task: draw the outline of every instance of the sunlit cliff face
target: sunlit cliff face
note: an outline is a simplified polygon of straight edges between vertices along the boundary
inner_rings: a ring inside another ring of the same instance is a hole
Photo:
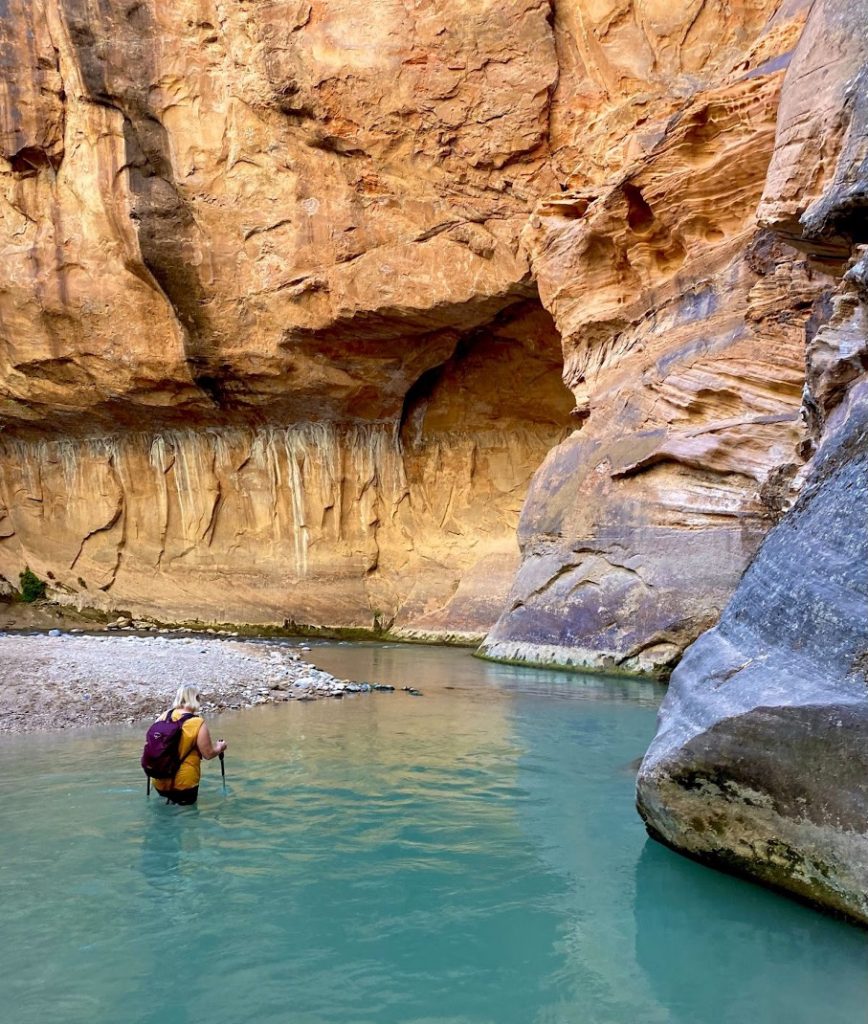
[[[372,626],[392,622],[424,630],[474,632],[495,615],[519,560],[514,531],[529,478],[550,447],[562,437],[571,401],[561,382],[558,340],[549,315],[530,301],[486,329],[464,339],[450,359],[421,378],[407,396],[400,418],[370,422],[305,421],[293,424],[219,425],[121,433],[101,438],[4,440],[0,493],[12,495],[0,524],[6,539],[0,551],[37,552],[62,590],[98,607],[121,592],[125,602],[164,618]]]
[[[0,30],[0,377],[0,573],[13,581],[27,563],[65,600],[175,619],[368,626],[379,623],[418,633],[484,635],[499,618],[491,653],[635,668],[664,666],[716,615],[785,497],[795,466],[805,324],[824,283],[757,229],[755,213],[770,156],[781,74],[802,26],[804,4],[757,1],[722,5],[516,1],[501,3],[287,0],[266,5],[205,0],[4,0]]]

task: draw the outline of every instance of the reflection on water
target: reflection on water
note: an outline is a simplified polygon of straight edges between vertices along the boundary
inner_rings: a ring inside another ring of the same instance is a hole
[[[462,652],[410,647],[314,644],[313,660],[339,675],[419,687],[426,695],[372,694],[226,715],[219,728],[231,740],[224,797],[216,764],[207,765],[198,808],[176,808],[146,798],[138,764],[139,731],[119,730],[76,736],[13,738],[0,742],[0,939],[4,953],[0,1005],[17,1007],[11,1024],[57,1020],[69,1024],[191,1024],[214,1012],[228,1022],[323,1024],[687,1024],[855,1022],[864,999],[866,941],[862,933],[749,885],[698,867],[647,841],[633,809],[633,777],[627,768],[651,738],[660,690],[656,685],[487,665]]]
[[[822,1021],[826,1024],[859,1024],[868,1019],[868,959],[864,932],[828,920],[818,927],[816,913],[768,891],[738,881],[678,857],[660,845],[647,842],[637,863],[635,885],[636,959],[648,979],[656,998],[668,1008],[671,1024],[741,1024],[745,1021]]]

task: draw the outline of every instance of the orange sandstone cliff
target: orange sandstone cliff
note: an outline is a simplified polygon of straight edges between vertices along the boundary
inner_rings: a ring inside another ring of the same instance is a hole
[[[170,620],[389,628],[398,635],[481,639],[491,657],[665,672],[700,631],[713,625],[765,534],[793,499],[805,450],[800,416],[807,340],[829,299],[835,268],[800,251],[756,217],[773,151],[781,83],[810,4],[791,0],[371,0],[362,6],[342,0],[0,0],[0,575],[13,582],[27,564],[66,602]]]

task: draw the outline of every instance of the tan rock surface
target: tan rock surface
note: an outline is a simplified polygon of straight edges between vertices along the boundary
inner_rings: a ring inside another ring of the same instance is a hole
[[[794,463],[803,323],[819,287],[802,266],[759,234],[753,215],[767,169],[782,69],[802,27],[805,3],[745,0],[728,4],[543,0],[401,2],[162,0],[10,0],[0,38],[0,242],[0,573],[11,580],[29,563],[64,600],[182,619],[370,626],[374,621],[418,634],[482,635],[501,613],[519,560],[515,529],[531,476],[567,432],[571,389],[583,427],[552,454],[535,483],[521,533],[525,557],[508,609],[554,579],[579,585],[536,602],[530,633],[507,610],[494,635],[499,643],[550,645],[638,666],[666,662],[721,606],[782,498],[777,467]],[[601,614],[633,623],[617,637],[575,620],[595,579],[613,590]],[[676,574],[655,565],[686,551]],[[570,477],[552,491],[551,473]]]
[[[770,67],[747,71],[736,61],[725,83],[687,98],[655,140],[612,184],[574,189],[542,201],[524,236],[543,302],[551,310],[563,336],[564,379],[574,393],[582,427],[550,455],[533,482],[518,533],[524,558],[504,612],[483,646],[489,656],[625,670],[665,671],[700,632],[714,623],[771,522],[788,500],[788,480],[797,472],[806,321],[829,281],[757,225],[756,215],[774,142],[781,63],[755,40]],[[777,21],[768,30],[778,44],[792,37]]]

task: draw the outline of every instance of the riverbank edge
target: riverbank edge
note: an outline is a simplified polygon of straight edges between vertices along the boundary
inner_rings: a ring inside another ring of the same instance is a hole
[[[485,631],[429,630],[406,628],[327,625],[316,625],[285,620],[284,624],[239,622],[195,619],[167,619],[151,614],[135,614],[125,609],[118,609],[108,612],[89,606],[80,607],[50,598],[29,603],[18,598],[0,599],[0,614],[29,613],[31,618],[44,614],[44,625],[36,622],[5,628],[4,632],[38,631],[55,627],[68,630],[63,620],[68,620],[76,626],[90,624],[90,628],[134,630],[133,626],[115,627],[119,619],[145,622],[152,628],[201,634],[232,634],[249,639],[316,639],[367,642],[393,642],[475,648],[485,640]]]
[[[292,644],[247,637],[164,632],[129,633],[53,629],[45,631],[0,631],[0,738],[23,733],[53,733],[109,725],[131,725],[152,721],[167,708],[180,684],[193,685],[202,695],[202,710],[209,714],[237,711],[264,704],[330,699],[394,689],[335,677],[309,660],[311,648],[302,642]]]
[[[639,669],[628,665],[633,659],[625,659],[619,663],[615,656],[577,647],[497,641],[489,644],[483,641],[473,655],[481,660],[515,666],[605,676],[621,679],[649,680],[666,685],[675,666],[671,665]]]
[[[117,626],[118,619],[146,622],[147,629],[263,640],[322,640],[429,645],[469,649],[480,660],[526,668],[590,674],[621,679],[651,680],[666,685],[675,665],[641,664],[641,656],[619,659],[614,655],[577,647],[497,641],[487,644],[485,632],[471,631],[303,624],[288,620],[283,624],[207,621],[199,619],[170,620],[149,615],[135,616],[124,610],[107,613],[91,607],[79,608],[49,599],[28,605],[19,600],[0,601],[0,610],[12,608],[30,608],[46,612],[46,623],[7,628],[5,632],[37,632],[56,627],[69,631],[65,619],[74,620],[74,625],[92,629],[117,630],[124,634],[138,631],[134,625]]]

